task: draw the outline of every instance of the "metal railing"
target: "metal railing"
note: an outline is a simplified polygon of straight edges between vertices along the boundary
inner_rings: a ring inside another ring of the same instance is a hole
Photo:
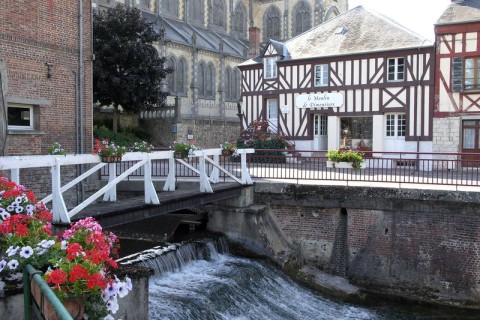
[[[46,305],[50,306],[57,315],[57,319],[68,320],[73,320],[73,318],[62,303],[42,277],[38,271],[34,269],[31,265],[27,264],[24,269],[23,278],[24,309],[24,319],[34,319],[32,316],[35,315],[35,319],[43,319],[44,314],[46,309]],[[34,301],[32,293],[32,283],[38,287],[40,291],[39,294],[39,301]]]
[[[281,151],[273,149],[264,150],[256,149],[254,154],[247,154],[247,164],[250,175],[253,180],[268,179],[278,179],[302,181],[331,181],[379,183],[414,184],[454,186],[480,186],[480,154],[466,153],[436,153],[414,152],[367,152],[361,170],[355,170],[331,166],[326,156],[327,150],[301,150]],[[226,156],[220,156],[219,163],[233,173],[240,177],[240,162],[234,157]],[[161,178],[166,177],[169,169],[166,161],[153,161],[152,166],[152,177]],[[176,169],[176,176],[185,178],[198,176],[195,172],[186,167]],[[198,164],[198,159],[193,158],[186,160],[194,169]],[[142,170],[131,173],[128,179],[143,175]],[[117,166],[117,174],[122,173],[122,164]],[[228,176],[220,173],[220,179],[229,180]],[[212,170],[214,166],[207,166],[206,171]],[[103,175],[109,174],[104,167]]]

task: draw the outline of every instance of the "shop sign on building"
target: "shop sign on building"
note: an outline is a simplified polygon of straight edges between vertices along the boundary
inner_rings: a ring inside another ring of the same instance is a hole
[[[295,104],[297,108],[309,108],[313,109],[320,108],[330,108],[328,107],[337,108],[343,106],[344,102],[344,97],[343,93],[337,92],[335,93],[326,93],[304,94],[300,94],[296,96]]]

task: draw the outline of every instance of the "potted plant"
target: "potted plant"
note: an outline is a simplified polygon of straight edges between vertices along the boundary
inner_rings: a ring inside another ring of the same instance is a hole
[[[341,148],[337,150],[329,150],[326,155],[328,160],[327,163],[327,167],[346,168],[351,168],[355,170],[360,170],[363,162],[363,153],[348,149],[349,148]]]
[[[128,150],[123,146],[119,146],[113,142],[111,142],[107,139],[96,139],[94,145],[93,154],[98,154],[101,158],[102,162],[110,163],[119,162],[121,161],[122,157]]]
[[[83,311],[91,319],[114,319],[110,314],[115,314],[118,309],[118,298],[124,297],[131,289],[131,281],[126,277],[124,282],[120,280],[112,273],[117,267],[116,259],[118,254],[119,243],[117,237],[112,232],[104,232],[99,224],[92,218],[87,218],[72,224],[70,228],[58,235],[52,235],[52,214],[41,202],[37,202],[34,193],[21,186],[3,177],[0,178],[0,273],[16,272],[28,264],[43,272],[43,277],[61,301],[72,295],[78,298],[84,304],[79,310]],[[39,288],[32,281],[32,293],[40,308],[44,311],[44,299],[38,296],[40,292]]]
[[[67,153],[65,149],[64,149],[60,143],[56,142],[55,142],[49,147],[48,152],[48,154],[51,155],[64,155]]]
[[[174,149],[174,154],[175,158],[185,159],[186,158],[193,153],[193,151],[199,150],[200,148],[194,144],[185,143],[181,142],[174,142],[173,151]]]
[[[153,145],[146,142],[147,141],[143,141],[141,142],[134,142],[134,143],[131,149],[134,152],[143,152],[148,153],[152,152],[152,151],[154,147]]]
[[[224,142],[226,143],[220,145],[220,146],[222,150],[222,155],[226,156],[230,156],[237,152],[236,144],[227,142]]]

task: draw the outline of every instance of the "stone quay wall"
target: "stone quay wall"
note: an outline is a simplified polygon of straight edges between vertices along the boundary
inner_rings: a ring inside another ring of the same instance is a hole
[[[479,208],[480,194],[463,192],[332,186],[313,186],[286,184],[258,183],[252,188],[251,203],[245,206],[236,206],[232,201],[211,209],[209,225],[210,230],[224,232],[228,237],[258,254],[267,255],[283,266],[294,263],[298,266],[309,264],[329,273],[342,276],[365,291],[406,297],[418,300],[480,308],[480,212]]]

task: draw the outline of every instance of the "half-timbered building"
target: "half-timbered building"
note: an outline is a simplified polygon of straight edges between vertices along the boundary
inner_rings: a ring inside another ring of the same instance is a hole
[[[439,19],[435,27],[435,31],[437,47],[436,62],[436,79],[435,92],[436,96],[434,111],[433,151],[442,152],[480,152],[480,0],[457,1],[452,2]]]
[[[391,20],[360,6],[336,17],[286,42],[271,40],[260,55],[243,63],[239,67],[242,73],[242,126],[245,130],[254,120],[268,120],[270,130],[279,132],[295,142],[297,149],[310,150],[321,150],[334,149],[344,146],[354,149],[395,152],[400,151],[432,151],[432,117],[434,90],[434,47],[432,43]]]

